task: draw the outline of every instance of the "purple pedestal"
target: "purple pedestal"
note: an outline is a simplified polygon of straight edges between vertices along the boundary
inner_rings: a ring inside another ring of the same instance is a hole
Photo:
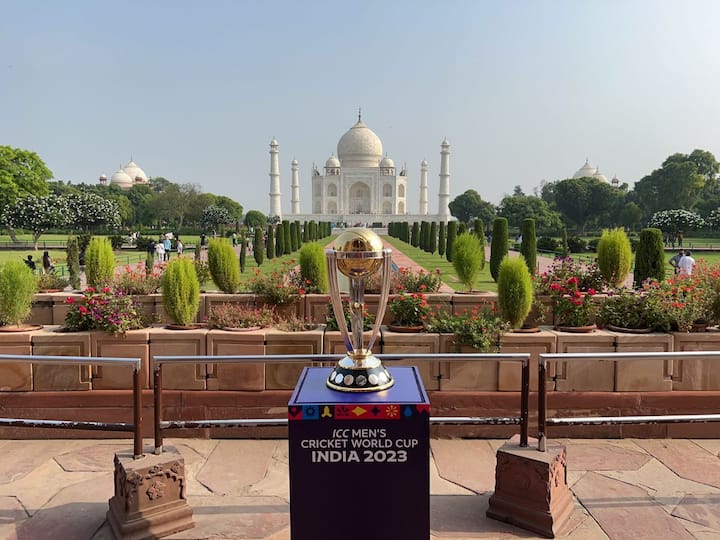
[[[396,382],[391,389],[374,393],[343,393],[327,388],[325,382],[330,372],[330,368],[305,368],[288,405],[289,423],[290,503],[291,540],[388,540],[429,538],[429,426],[430,404],[416,367],[396,367],[390,370]]]

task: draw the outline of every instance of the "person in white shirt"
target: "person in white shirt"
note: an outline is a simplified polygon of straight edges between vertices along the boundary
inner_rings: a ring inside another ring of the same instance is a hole
[[[684,255],[679,261],[677,265],[679,270],[679,276],[691,276],[695,265],[695,261],[691,255],[691,251],[687,250]]]

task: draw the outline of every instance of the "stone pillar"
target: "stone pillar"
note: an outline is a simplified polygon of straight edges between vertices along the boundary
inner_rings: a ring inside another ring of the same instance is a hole
[[[567,483],[566,447],[554,441],[547,441],[547,452],[538,452],[537,447],[537,440],[531,439],[528,447],[519,447],[519,436],[515,435],[497,451],[496,480],[495,491],[489,500],[488,517],[509,523],[549,538],[555,538],[566,523],[574,508],[573,498]]]
[[[187,504],[184,465],[184,460],[175,447],[165,446],[162,455],[148,454],[138,459],[133,459],[132,449],[116,453],[114,461],[114,480],[115,494],[109,501],[108,519],[116,539],[131,540],[164,537],[194,527],[192,516],[192,508]]]
[[[279,145],[277,140],[273,138],[270,144],[270,154],[271,158],[270,175],[270,208],[269,217],[277,217],[282,219],[280,181],[279,156]]]

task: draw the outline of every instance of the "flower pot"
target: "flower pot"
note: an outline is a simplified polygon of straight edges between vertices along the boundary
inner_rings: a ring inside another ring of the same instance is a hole
[[[414,325],[410,326],[396,325],[391,324],[387,326],[391,331],[401,333],[417,333],[426,331],[424,325]]]
[[[556,326],[555,329],[562,332],[575,333],[590,333],[596,330],[597,326],[594,324],[590,325],[580,326]]]
[[[634,328],[620,327],[610,324],[605,325],[605,329],[612,331],[621,333],[636,334],[646,334],[652,332],[652,328],[646,327],[648,328]]]

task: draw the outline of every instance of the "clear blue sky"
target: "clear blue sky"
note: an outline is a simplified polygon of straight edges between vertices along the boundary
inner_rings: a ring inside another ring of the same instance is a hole
[[[199,184],[205,192],[228,195],[250,209],[269,210],[269,142],[274,135],[279,141],[284,213],[290,210],[290,162],[294,158],[300,162],[301,210],[310,212],[310,173],[313,160],[322,167],[344,132],[353,125],[360,105],[365,123],[380,136],[385,150],[398,166],[407,163],[410,180],[408,211],[418,210],[419,163],[429,161],[430,211],[436,213],[440,143],[445,136],[451,144],[451,199],[472,187],[494,204],[518,184],[529,194],[544,181],[568,178],[588,159],[610,178],[615,174],[631,184],[658,167],[669,154],[701,148],[720,156],[720,3],[712,0],[496,1],[177,1],[127,2],[0,0],[0,144],[35,150],[60,180],[92,183],[102,172],[110,176],[131,157],[150,175]]]

